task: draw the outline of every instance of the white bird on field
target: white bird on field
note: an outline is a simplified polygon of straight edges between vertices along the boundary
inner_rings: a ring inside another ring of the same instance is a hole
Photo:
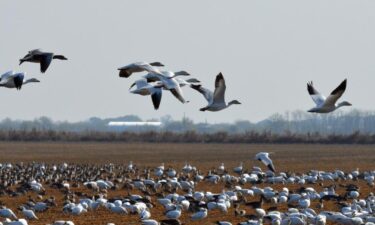
[[[0,217],[7,218],[17,219],[17,217],[11,209],[7,208],[4,208],[0,209]]]
[[[260,161],[265,165],[273,172],[275,172],[275,169],[272,161],[269,156],[269,153],[267,152],[260,152],[256,154],[255,159]]]
[[[209,104],[205,107],[200,109],[200,111],[211,111],[213,112],[222,110],[234,104],[241,104],[239,101],[235,100],[232,101],[227,104],[225,100],[225,95],[226,87],[224,78],[221,72],[216,76],[215,85],[215,91],[213,92],[210,90],[201,86],[202,85],[191,84],[190,87],[196,90],[202,94],[207,101],[208,103]]]
[[[58,220],[56,221],[51,225],[73,225],[75,224],[71,221]]]
[[[28,222],[24,219],[19,219],[15,221],[4,221],[3,224],[6,225],[28,225]]]
[[[26,73],[20,72],[22,73],[18,73],[13,71],[9,71],[1,75],[0,80],[0,86],[8,88],[15,88],[19,91],[22,87],[22,85],[35,82],[41,82],[35,78],[25,79],[25,77]]]
[[[181,215],[181,207],[178,205],[176,205],[174,210],[171,210],[166,213],[166,217],[170,219],[178,219]]]
[[[327,98],[318,92],[313,86],[313,82],[309,82],[307,85],[307,89],[314,102],[316,103],[316,107],[312,108],[313,109],[308,110],[308,112],[317,113],[328,113],[333,111],[343,106],[351,106],[352,104],[346,101],[344,101],[338,104],[336,104],[337,100],[342,96],[346,89],[347,82],[346,78],[336,89],[332,91],[328,98]]]
[[[143,209],[140,214],[140,219],[143,220],[148,219],[151,217],[151,213],[146,209]]]
[[[156,220],[150,219],[145,219],[147,220],[142,220],[141,223],[143,225],[159,225],[159,224]]]
[[[219,225],[231,225],[233,224],[227,221],[217,221],[216,224]]]
[[[37,219],[39,218],[35,215],[34,211],[24,208],[26,207],[21,207],[23,215],[29,220]]]
[[[205,208],[201,208],[200,211],[197,212],[192,215],[191,218],[194,221],[203,219],[207,217],[207,209]]]
[[[241,174],[243,170],[243,161],[242,163],[241,161],[239,166],[234,168],[233,171],[236,173]]]

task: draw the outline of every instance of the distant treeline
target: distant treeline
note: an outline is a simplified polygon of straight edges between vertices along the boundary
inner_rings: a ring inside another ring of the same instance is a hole
[[[189,131],[181,133],[171,132],[166,131],[164,132],[151,131],[141,132],[104,132],[96,131],[74,132],[47,130],[42,131],[34,130],[30,131],[11,130],[7,131],[0,131],[0,141],[22,141],[43,142],[47,141],[62,142],[119,142],[132,143],[136,142],[163,143],[250,143],[259,144],[261,143],[276,144],[308,143],[315,144],[375,144],[375,135],[363,134],[356,132],[349,135],[336,134],[326,135],[322,135],[318,133],[296,134],[288,132],[281,134],[277,134],[270,132],[264,132],[260,133],[251,131],[238,134],[230,134],[226,132],[206,133],[198,133],[194,131]]]
[[[203,142],[210,143],[214,142],[221,143],[346,143],[352,143],[375,144],[375,112],[354,110],[347,112],[339,111],[329,114],[313,114],[300,111],[289,112],[282,114],[275,114],[264,120],[255,123],[245,120],[239,120],[232,123],[197,123],[186,117],[175,121],[170,115],[157,119],[151,119],[146,121],[161,121],[163,125],[159,127],[144,126],[132,127],[123,126],[119,127],[108,126],[108,123],[114,121],[127,121],[139,122],[144,120],[134,115],[103,119],[95,117],[79,122],[55,121],[47,117],[41,117],[30,121],[6,119],[0,120],[0,141],[110,141],[133,142]]]

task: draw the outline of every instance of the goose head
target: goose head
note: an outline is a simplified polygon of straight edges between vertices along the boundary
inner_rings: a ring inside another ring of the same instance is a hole
[[[340,103],[339,102],[338,107],[347,106],[352,106],[352,104],[346,101],[344,101]]]
[[[313,113],[318,112],[317,108],[313,108],[307,111],[308,112]]]
[[[163,64],[159,62],[153,62],[149,64],[152,66],[163,67],[164,67],[164,64]]]
[[[65,56],[61,55],[55,55],[54,54],[53,59],[68,60]]]
[[[179,71],[174,73],[176,77],[177,76],[189,76],[190,74],[188,72],[184,71]]]
[[[229,101],[228,106],[235,104],[243,104],[237,100],[234,100],[230,102]]]
[[[37,79],[35,78],[31,78],[27,80],[24,82],[24,84],[29,83],[36,82],[34,83],[41,82]]]

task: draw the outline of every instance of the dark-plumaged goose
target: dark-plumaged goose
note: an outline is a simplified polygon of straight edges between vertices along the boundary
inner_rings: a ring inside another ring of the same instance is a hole
[[[225,100],[225,95],[226,87],[224,78],[221,72],[216,76],[215,85],[215,91],[213,92],[210,90],[200,85],[198,85],[192,84],[191,87],[199,92],[204,96],[208,103],[209,104],[205,107],[200,109],[202,111],[219,111],[229,107],[230,106],[234,104],[241,104],[239,101],[235,100],[232,101],[227,104]]]
[[[307,89],[314,102],[316,103],[316,107],[312,108],[307,112],[322,113],[328,113],[333,111],[343,106],[351,106],[352,104],[346,101],[336,104],[337,100],[342,96],[346,89],[347,84],[347,80],[345,79],[336,89],[332,91],[328,98],[327,98],[316,90],[313,85],[312,81],[307,84]]]
[[[119,76],[122,77],[128,78],[129,77],[134,73],[139,72],[145,72],[143,71],[150,72],[158,72],[158,69],[154,67],[161,67],[165,66],[161,63],[159,62],[146,63],[148,62],[137,62],[118,68],[119,72]]]
[[[61,55],[55,55],[54,53],[50,52],[43,52],[39,49],[35,49],[28,52],[28,54],[21,59],[20,60],[20,66],[23,62],[27,62],[40,63],[40,69],[42,73],[45,73],[51,63],[53,59],[67,60],[67,58],[65,56]]]
[[[39,82],[41,82],[35,78],[25,79],[25,73],[17,73],[13,71],[9,71],[1,75],[0,80],[0,86],[8,88],[15,88],[18,90],[19,90],[23,87],[21,86],[24,85],[28,83]]]

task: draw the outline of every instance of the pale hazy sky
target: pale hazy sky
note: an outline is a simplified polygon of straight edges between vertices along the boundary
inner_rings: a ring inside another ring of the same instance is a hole
[[[0,74],[9,70],[26,71],[28,76],[40,79],[42,83],[25,85],[21,91],[0,88],[0,118],[31,119],[45,115],[57,120],[78,121],[92,116],[107,117],[135,114],[145,118],[157,118],[169,114],[178,119],[185,114],[197,121],[221,122],[242,119],[258,121],[274,113],[296,110],[307,110],[314,105],[306,90],[306,82],[313,80],[318,90],[325,94],[330,93],[343,79],[348,78],[348,88],[342,99],[353,103],[353,108],[375,110],[374,92],[375,70],[375,1],[319,0],[312,1],[248,0],[241,1],[197,0],[184,1],[166,0],[135,1],[67,0],[62,1],[40,0],[0,0]],[[207,104],[200,94],[188,88],[184,88],[185,97],[192,102],[183,105],[169,93],[164,93],[160,109],[155,112],[149,97],[130,94],[128,88],[138,75],[125,79],[119,79],[117,68],[135,61],[161,61],[171,71],[186,70],[208,87],[213,88],[215,75],[222,71],[227,83],[227,100],[239,99],[244,105],[236,105],[224,111],[215,113],[198,111]],[[38,64],[26,63],[18,67],[19,59],[34,47],[65,55],[70,61],[53,61],[46,74],[40,74]]]

